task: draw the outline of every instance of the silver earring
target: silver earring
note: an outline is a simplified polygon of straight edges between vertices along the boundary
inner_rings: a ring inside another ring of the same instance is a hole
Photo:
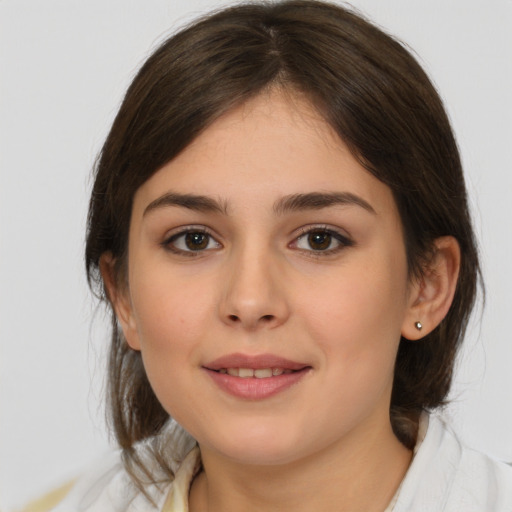
[[[421,331],[423,326],[422,327],[422,323],[418,321],[416,321],[414,325],[415,325],[415,326],[418,331]]]

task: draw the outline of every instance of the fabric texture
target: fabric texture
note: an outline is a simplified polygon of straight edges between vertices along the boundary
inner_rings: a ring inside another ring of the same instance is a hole
[[[465,447],[438,414],[425,415],[421,418],[418,439],[411,464],[395,496],[384,512],[512,512],[512,467]],[[199,448],[194,446],[178,466],[173,484],[150,484],[145,488],[155,504],[150,503],[135,487],[124,470],[118,454],[105,461],[78,480],[62,502],[50,510],[56,512],[188,512],[188,493],[193,478],[201,468]]]
[[[50,510],[60,503],[68,494],[76,482],[72,480],[31,502],[25,506],[22,512],[46,512]]]

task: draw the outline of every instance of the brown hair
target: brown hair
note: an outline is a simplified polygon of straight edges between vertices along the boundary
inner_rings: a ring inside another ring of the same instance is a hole
[[[86,265],[90,284],[106,299],[98,264],[102,253],[111,252],[117,263],[118,279],[123,278],[132,203],[136,190],[161,167],[175,157],[220,115],[274,85],[306,95],[368,171],[392,189],[403,224],[410,275],[418,276],[436,238],[446,235],[455,236],[461,248],[460,276],[451,309],[439,326],[418,343],[401,340],[396,363],[390,415],[395,434],[408,448],[415,444],[417,417],[422,410],[442,405],[450,388],[455,356],[475,299],[479,270],[478,257],[468,209],[466,192],[458,150],[440,98],[423,70],[403,45],[355,13],[333,4],[308,0],[295,0],[273,3],[251,3],[228,8],[201,19],[164,42],[143,65],[128,90],[98,160],[89,211],[86,256]],[[112,310],[112,339],[110,352],[108,398],[112,424],[120,446],[125,450],[128,469],[137,461],[134,443],[159,433],[168,418],[147,380],[139,352],[132,351],[127,345]],[[159,464],[172,474],[162,457]]]

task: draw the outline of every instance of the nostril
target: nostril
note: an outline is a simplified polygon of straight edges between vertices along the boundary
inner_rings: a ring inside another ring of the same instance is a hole
[[[275,318],[275,316],[270,314],[266,315],[264,315],[259,318],[259,321],[263,323],[268,323],[272,322]],[[236,323],[241,321],[240,317],[234,314],[227,315],[230,322]]]

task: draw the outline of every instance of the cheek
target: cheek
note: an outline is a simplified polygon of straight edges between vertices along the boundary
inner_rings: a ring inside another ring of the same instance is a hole
[[[212,298],[208,291],[209,287],[203,281],[199,283],[192,279],[182,280],[175,275],[171,276],[161,271],[145,271],[142,280],[133,275],[132,302],[143,361],[149,381],[162,404],[166,405],[178,395],[186,399],[187,389],[177,394],[170,392],[180,386],[187,371],[196,367],[199,360],[197,351],[200,341],[211,328],[213,313]]]
[[[392,374],[404,316],[406,309],[406,278],[405,263],[395,257],[383,258],[381,252],[379,259],[375,259],[373,266],[371,257],[361,265],[346,267],[350,270],[339,274],[338,278],[326,279],[322,286],[310,287],[308,294],[301,294],[304,298],[300,304],[303,327],[322,349],[325,364],[329,366],[337,366],[335,374],[340,374],[355,381],[363,380],[380,375],[382,380],[389,379]]]
[[[302,316],[303,328],[316,343],[322,354],[321,388],[328,391],[330,406],[327,411],[317,404],[315,411],[316,418],[332,428],[332,435],[336,436],[341,424],[347,431],[373,411],[379,411],[383,414],[387,414],[394,372],[396,354],[400,338],[401,312],[400,302],[395,295],[400,291],[387,279],[382,279],[376,274],[367,271],[357,276],[353,275],[336,285],[331,285],[328,294],[310,296],[310,304],[303,303],[304,312]]]
[[[203,280],[179,278],[179,274],[167,272],[156,269],[152,271],[145,271],[143,276],[132,276],[132,303],[142,347],[149,350],[153,347],[166,348],[171,348],[176,344],[187,344],[204,326],[205,320],[211,315],[212,307],[212,299],[209,293],[210,287]]]
[[[343,276],[340,280],[329,279],[322,291],[313,292],[309,289],[309,294],[302,302],[302,309],[310,312],[300,315],[310,320],[311,327],[318,330],[319,335],[323,332],[328,339],[343,339],[354,348],[360,348],[364,346],[373,344],[400,333],[402,318],[405,311],[405,301],[404,286],[399,286],[388,276],[384,276],[378,272],[365,270],[360,273],[353,272],[347,276]]]

